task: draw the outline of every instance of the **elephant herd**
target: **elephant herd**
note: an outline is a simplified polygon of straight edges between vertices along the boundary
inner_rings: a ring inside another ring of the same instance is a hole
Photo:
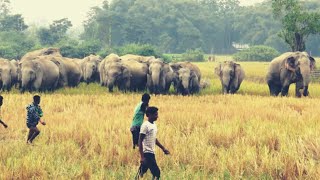
[[[129,54],[123,56],[119,56],[115,54],[111,54],[103,59],[95,55],[91,55],[81,59],[77,59],[64,57],[60,54],[60,50],[56,48],[46,48],[27,53],[19,61],[13,60],[0,59],[0,89],[9,91],[14,86],[18,87],[21,92],[30,91],[51,91],[66,86],[71,87],[75,87],[81,82],[91,83],[92,82],[98,82],[102,86],[106,86],[111,93],[115,87],[124,92],[131,91],[140,91],[149,90],[150,93],[159,94],[168,94],[170,87],[173,83],[176,93],[185,95],[189,94],[198,93],[200,88],[201,73],[199,68],[195,65],[189,62],[167,63],[153,56],[141,56]]]
[[[163,62],[163,61],[152,56],[141,56],[129,54],[123,56],[119,56],[115,54],[111,54],[102,60],[99,66],[100,80],[100,85],[108,87],[109,91],[112,92],[114,87],[118,87],[119,90],[124,91],[141,91],[148,89],[150,93],[159,94],[168,94],[172,83],[176,92],[177,93],[185,95],[189,94],[198,93],[200,88],[201,73],[199,68],[195,65],[189,62],[167,63]]]
[[[89,83],[96,82],[105,87],[111,92],[116,88],[123,92],[132,91],[143,91],[147,90],[151,93],[156,94],[168,94],[172,84],[176,93],[184,95],[194,94],[200,91],[201,72],[197,66],[189,62],[185,62],[167,63],[153,56],[142,56],[129,54],[122,56],[115,54],[111,54],[102,59],[94,54],[81,59],[77,59],[64,57],[60,54],[60,50],[56,48],[46,48],[27,53],[22,57],[20,61],[12,60],[8,60],[0,58],[0,89],[9,91],[14,86],[18,87],[21,92],[28,91],[51,91],[66,86],[75,87],[81,82]],[[280,93],[283,97],[287,95],[290,84],[296,83],[296,97],[309,96],[308,87],[311,77],[311,72],[315,67],[315,59],[305,52],[287,52],[272,60],[268,70],[266,79],[271,95],[276,96]],[[241,65],[232,61],[226,61],[218,64],[214,71],[221,81],[222,93],[236,93],[245,77],[245,73]]]
[[[266,77],[266,81],[269,87],[270,95],[277,96],[281,93],[281,96],[287,96],[288,94],[289,86],[293,83],[297,84],[296,85],[295,93],[296,97],[307,96],[309,95],[308,87],[311,80],[311,73],[315,68],[315,59],[305,52],[287,52],[273,59],[270,64],[267,73]],[[217,66],[215,69],[215,74],[217,74],[220,78],[222,86],[222,93],[235,93],[239,89],[240,85],[243,80],[245,76],[244,70],[242,69],[240,65],[232,61],[225,61]]]

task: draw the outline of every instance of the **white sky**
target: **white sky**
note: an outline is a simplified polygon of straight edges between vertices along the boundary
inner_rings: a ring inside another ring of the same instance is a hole
[[[30,25],[34,23],[38,25],[46,24],[47,25],[51,23],[55,20],[58,20],[63,18],[67,18],[73,23],[73,28],[81,26],[83,21],[86,19],[87,14],[90,10],[91,7],[98,6],[102,5],[103,0],[11,0],[11,9],[12,13],[17,14],[21,14],[24,18],[26,23]],[[240,0],[243,5],[251,5],[253,1],[264,1],[262,0]]]
[[[102,6],[103,0],[11,0],[11,9],[12,13],[17,14],[22,14],[27,24],[33,23],[40,24],[49,24],[53,22],[51,21],[58,20],[64,18],[68,18],[72,23],[74,27],[81,26],[82,22],[86,19],[87,14],[90,10],[91,7],[98,6]]]

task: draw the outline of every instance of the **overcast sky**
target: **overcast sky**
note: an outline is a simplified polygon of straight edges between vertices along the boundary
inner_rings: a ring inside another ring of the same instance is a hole
[[[12,13],[17,14],[21,14],[25,18],[25,22],[28,24],[34,23],[39,24],[50,24],[54,20],[58,20],[64,18],[68,18],[72,23],[74,28],[75,27],[81,26],[82,22],[86,19],[87,14],[91,7],[98,6],[102,5],[103,0],[11,0],[11,7]],[[261,0],[240,0],[243,5],[251,5],[253,1],[263,1]]]

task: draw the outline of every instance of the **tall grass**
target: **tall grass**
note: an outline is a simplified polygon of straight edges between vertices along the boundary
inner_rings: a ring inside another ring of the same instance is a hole
[[[310,98],[294,98],[292,87],[289,97],[270,97],[267,86],[264,82],[248,79],[244,81],[237,95],[220,95],[220,82],[213,74],[214,63],[198,63],[204,78],[209,78],[212,84],[209,88],[194,96],[162,95],[151,97],[150,105],[159,107],[158,132],[158,140],[171,151],[171,155],[165,156],[158,147],[156,151],[156,158],[162,171],[162,179],[318,179],[320,175],[320,142],[318,117],[320,117],[319,84],[315,83],[310,85]],[[106,88],[102,88],[97,84],[82,84],[77,88],[68,88],[59,90],[54,93],[41,93],[41,105],[44,112],[43,119],[47,122],[46,126],[38,126],[41,131],[40,135],[34,142],[34,146],[26,145],[27,128],[25,124],[26,105],[32,101],[32,94],[2,93],[4,97],[4,104],[2,108],[3,119],[9,126],[8,130],[0,127],[0,179],[133,179],[139,166],[139,154],[137,149],[132,149],[130,127],[134,106],[140,101],[141,93],[108,93]],[[247,75],[262,76],[265,64],[244,64]],[[151,179],[150,171],[144,179]],[[257,68],[262,69],[260,73]]]

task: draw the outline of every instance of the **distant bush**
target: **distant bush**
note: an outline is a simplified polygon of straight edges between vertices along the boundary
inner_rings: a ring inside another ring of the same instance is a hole
[[[160,53],[157,52],[155,48],[151,45],[147,44],[127,44],[121,47],[117,48],[119,55],[132,54],[144,56],[153,56],[160,57]]]
[[[60,48],[60,49],[62,56],[66,57],[75,58],[83,58],[91,54],[95,54],[100,51],[101,48],[99,44],[95,42],[83,42],[83,43],[76,45],[69,44],[67,45],[62,45]]]
[[[197,49],[193,50],[188,50],[184,53],[183,53],[181,58],[182,58],[183,61],[191,61],[200,62],[204,61],[204,52],[200,49]]]
[[[233,59],[237,61],[270,61],[276,57],[280,55],[280,54],[278,51],[271,47],[265,46],[253,46],[249,48],[241,51],[240,51],[233,55]]]
[[[144,56],[154,56],[157,58],[161,58],[165,61],[168,62],[172,61],[171,60],[169,56],[165,56],[159,52],[157,50],[155,47],[149,44],[128,44],[118,48],[115,48],[115,52],[121,56],[122,55],[128,54],[132,54]]]

